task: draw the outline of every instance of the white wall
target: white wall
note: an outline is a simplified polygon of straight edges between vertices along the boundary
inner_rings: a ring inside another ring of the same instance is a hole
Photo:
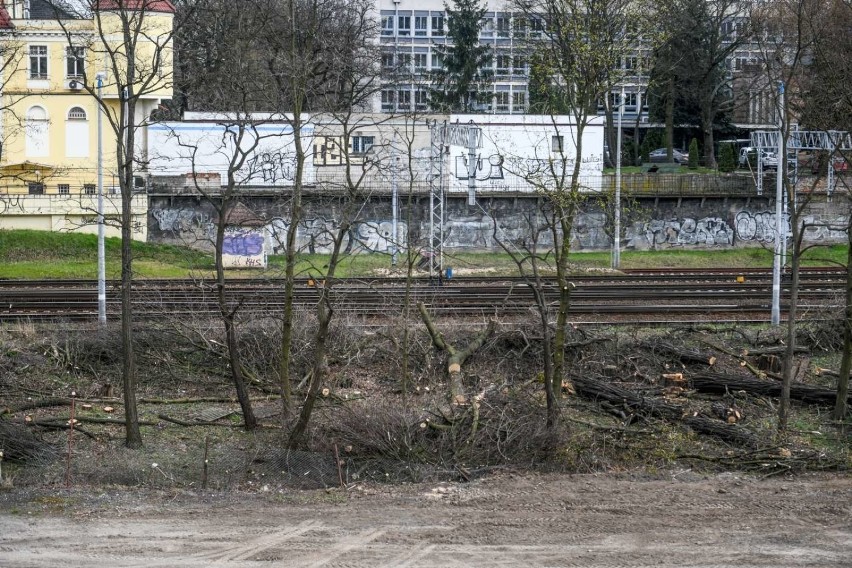
[[[219,173],[222,178],[222,184],[226,183],[229,164],[238,153],[236,137],[237,130],[235,126],[228,127],[226,120],[207,120],[157,123],[149,126],[148,133],[149,172],[155,176],[170,176],[194,173]],[[236,183],[241,186],[288,186],[292,183],[295,166],[292,127],[281,121],[260,122],[254,128],[246,129],[239,145],[242,152],[251,151],[235,175]],[[312,126],[306,126],[302,131],[309,156],[305,163],[305,183],[312,183],[314,179],[311,152]]]

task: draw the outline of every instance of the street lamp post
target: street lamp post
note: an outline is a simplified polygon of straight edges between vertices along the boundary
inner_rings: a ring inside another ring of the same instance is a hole
[[[622,122],[624,106],[624,89],[622,89],[619,102],[618,125],[617,137],[616,160],[615,193],[614,217],[612,264],[612,269],[618,269],[620,266],[620,243],[621,221],[621,173],[622,151]]]
[[[106,323],[106,300],[105,277],[105,237],[104,214],[103,165],[102,122],[103,111],[102,106],[102,90],[105,73],[99,71],[96,75],[98,103],[97,134],[97,184],[98,188],[97,211],[98,235],[98,316],[99,326],[103,327]]]

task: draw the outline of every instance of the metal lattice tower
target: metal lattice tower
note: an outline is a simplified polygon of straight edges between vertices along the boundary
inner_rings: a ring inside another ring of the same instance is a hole
[[[811,150],[820,150],[827,151],[832,155],[837,152],[852,152],[852,134],[846,131],[806,131],[794,130],[789,133],[786,147],[788,151]],[[778,148],[780,134],[778,130],[760,130],[751,133],[751,146],[757,149],[760,158],[761,150],[772,150]],[[826,182],[827,182],[826,191],[830,195],[835,186],[834,171],[829,163]],[[759,158],[758,165],[757,190],[759,195],[763,195],[762,162]],[[781,160],[787,158],[779,156],[778,171],[781,171]]]
[[[475,189],[477,162],[476,150],[482,147],[483,136],[481,128],[472,124],[448,124],[446,120],[441,123],[435,120],[429,123],[431,148],[430,163],[430,220],[429,257],[429,272],[430,278],[442,274],[443,264],[445,185],[444,180],[444,161],[450,145],[468,147],[468,205],[475,205]]]

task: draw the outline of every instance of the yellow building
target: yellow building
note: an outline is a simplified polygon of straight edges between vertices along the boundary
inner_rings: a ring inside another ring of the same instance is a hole
[[[121,108],[126,78],[127,59],[122,24],[141,27],[135,47],[136,80],[131,88],[138,97],[136,108],[136,192],[132,199],[134,238],[145,239],[147,231],[147,198],[145,194],[147,133],[147,120],[163,99],[171,98],[173,5],[167,0],[89,0],[81,4],[86,9],[77,14],[58,7],[54,0],[0,0],[0,91],[2,95],[0,129],[0,227],[95,232],[98,188],[98,95],[106,104],[102,120],[104,214],[114,220],[121,209],[116,161],[116,125],[122,124]],[[108,223],[107,235],[116,236],[119,230]]]

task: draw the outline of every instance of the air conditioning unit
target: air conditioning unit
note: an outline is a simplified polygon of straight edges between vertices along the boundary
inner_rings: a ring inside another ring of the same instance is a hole
[[[67,88],[71,90],[81,90],[84,88],[84,84],[82,80],[78,79],[72,79],[67,82]]]

